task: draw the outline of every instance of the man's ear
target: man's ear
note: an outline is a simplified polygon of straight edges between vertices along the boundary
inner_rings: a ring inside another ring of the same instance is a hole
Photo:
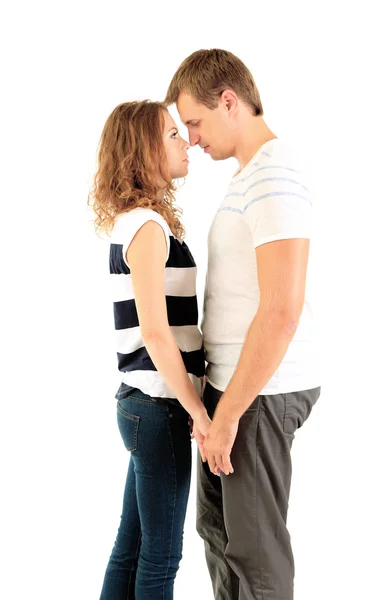
[[[238,103],[238,98],[234,91],[228,90],[224,90],[221,95],[221,96],[220,100],[228,111],[234,110],[237,107]]]

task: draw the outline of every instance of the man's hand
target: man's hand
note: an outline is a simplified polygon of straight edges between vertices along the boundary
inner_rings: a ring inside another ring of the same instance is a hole
[[[218,417],[214,419],[206,437],[203,446],[204,450],[211,472],[218,475],[221,471],[228,475],[234,471],[230,460],[230,456],[233,445],[237,435],[239,420],[233,421],[224,420]]]

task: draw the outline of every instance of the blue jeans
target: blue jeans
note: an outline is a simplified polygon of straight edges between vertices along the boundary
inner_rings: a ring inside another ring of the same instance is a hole
[[[125,446],[131,455],[124,493],[123,509],[118,533],[106,571],[100,600],[169,600],[173,598],[173,585],[182,555],[183,530],[190,486],[191,470],[191,444],[188,414],[181,405],[176,405],[165,399],[154,399],[138,390],[127,397],[119,399],[117,405],[118,426]]]

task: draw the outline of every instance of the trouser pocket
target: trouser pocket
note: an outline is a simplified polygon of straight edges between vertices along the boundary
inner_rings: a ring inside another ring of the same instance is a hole
[[[117,406],[117,418],[119,430],[124,444],[127,450],[134,453],[137,449],[138,437],[138,431],[139,427],[140,417],[127,412],[121,405],[119,400]]]
[[[321,388],[319,387],[308,390],[284,394],[284,417],[283,428],[285,433],[290,434],[294,434],[297,429],[301,427],[308,418],[312,410],[320,395]]]

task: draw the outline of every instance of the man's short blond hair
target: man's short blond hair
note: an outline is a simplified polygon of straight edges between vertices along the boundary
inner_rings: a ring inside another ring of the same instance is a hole
[[[219,49],[197,50],[184,60],[177,70],[170,83],[164,103],[168,105],[175,104],[182,92],[188,93],[196,100],[210,109],[217,108],[218,100],[223,91],[227,89],[234,91],[245,104],[250,107],[254,115],[259,116],[263,115],[263,109],[259,93],[251,73],[242,61],[232,53]]]

